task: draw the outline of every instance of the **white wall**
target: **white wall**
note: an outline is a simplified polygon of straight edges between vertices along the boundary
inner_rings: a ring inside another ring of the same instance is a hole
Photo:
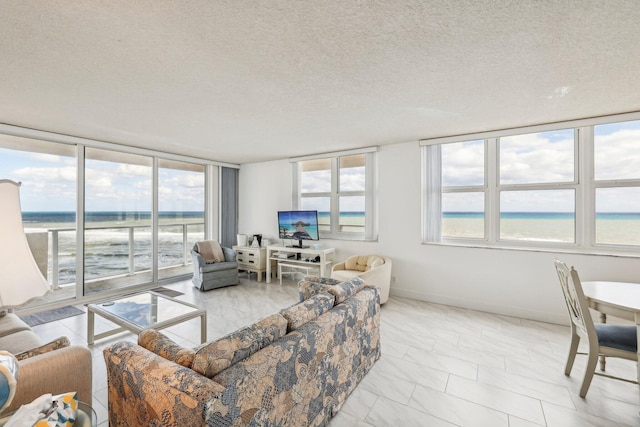
[[[554,258],[560,258],[577,269],[584,280],[640,281],[640,258],[633,258],[495,249],[469,248],[421,244],[421,178],[420,149],[417,142],[381,146],[379,154],[379,238],[377,242],[361,242],[330,240],[320,240],[323,247],[336,247],[337,259],[343,259],[353,254],[377,253],[392,258],[395,281],[390,289],[392,295],[556,323],[567,323],[566,310],[553,265]],[[242,165],[240,172],[240,205],[239,232],[248,234],[261,233],[273,241],[277,235],[277,211],[291,209],[292,167],[287,160]]]

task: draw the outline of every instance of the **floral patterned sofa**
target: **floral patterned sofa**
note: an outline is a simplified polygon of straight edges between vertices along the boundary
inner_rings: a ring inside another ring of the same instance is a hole
[[[107,371],[110,426],[267,426],[325,426],[342,406],[348,396],[380,356],[380,298],[378,289],[366,287],[360,277],[341,283],[327,279],[313,278],[299,282],[303,301],[226,336],[193,349],[181,347],[155,330],[146,330],[140,334],[137,345],[130,342],[119,342],[104,350]]]

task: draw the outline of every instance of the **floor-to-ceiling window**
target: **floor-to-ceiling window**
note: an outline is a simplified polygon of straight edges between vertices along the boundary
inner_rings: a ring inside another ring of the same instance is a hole
[[[114,288],[122,288],[152,281],[152,207],[153,185],[152,181],[153,161],[151,157],[88,147],[85,149],[84,220],[84,294],[87,295]]]
[[[162,159],[158,160],[158,278],[163,280],[192,272],[190,250],[196,241],[205,239],[205,167],[201,165]]]
[[[75,259],[76,247],[76,206],[77,200],[76,181],[77,171],[75,146],[48,142],[0,134],[0,179],[9,179],[21,183],[20,194],[24,228],[34,257],[41,271],[55,290],[46,301],[56,301],[74,297],[76,277]],[[35,306],[43,304],[46,300],[37,300],[31,304]]]
[[[217,223],[221,220],[218,196],[220,191],[215,162],[182,156],[17,128],[0,124],[0,178],[21,182],[21,196],[24,225],[35,259],[55,291],[29,304],[27,309],[56,302],[116,293],[135,287],[141,288],[192,274],[190,250],[196,241],[208,238],[219,239]]]

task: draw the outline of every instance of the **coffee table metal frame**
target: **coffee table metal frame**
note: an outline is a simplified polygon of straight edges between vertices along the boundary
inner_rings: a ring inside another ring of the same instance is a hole
[[[87,305],[88,324],[87,333],[87,341],[90,346],[97,340],[111,336],[125,331],[129,331],[138,334],[143,330],[149,328],[158,330],[173,326],[195,318],[200,317],[201,321],[201,343],[205,342],[207,337],[206,328],[206,310],[198,306],[166,296],[156,292],[150,291],[145,291],[132,294],[119,296],[108,300],[92,303]],[[193,308],[194,310],[178,316],[170,318],[161,322],[157,322],[142,326],[109,311],[105,309],[103,305],[141,294],[148,294],[182,305]],[[95,314],[97,314],[119,326],[119,327],[99,334],[95,334]]]

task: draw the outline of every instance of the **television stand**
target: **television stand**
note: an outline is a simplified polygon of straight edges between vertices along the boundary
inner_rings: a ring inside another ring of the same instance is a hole
[[[304,241],[300,239],[298,244],[297,246],[293,244],[286,247],[293,248],[307,249],[310,247],[308,246],[304,246],[302,242]]]
[[[272,272],[275,274],[277,270],[273,271],[271,261],[279,263],[283,262],[290,265],[311,266],[319,267],[320,276],[327,277],[330,275],[331,266],[334,262],[335,248],[315,249],[307,247],[305,248],[286,246],[268,245],[267,250],[266,277],[266,282],[270,284],[272,277]],[[290,258],[278,257],[275,253],[296,254],[296,258]],[[319,261],[306,261],[309,259],[316,259],[319,258]]]

